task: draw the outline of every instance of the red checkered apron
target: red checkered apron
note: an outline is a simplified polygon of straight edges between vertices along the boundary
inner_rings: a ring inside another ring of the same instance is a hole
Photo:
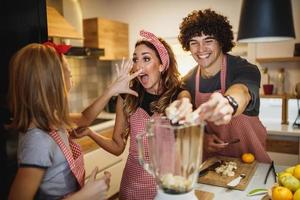
[[[156,184],[154,177],[144,170],[142,166],[138,163],[138,153],[136,139],[135,139],[137,135],[143,133],[146,129],[146,125],[147,121],[151,118],[146,111],[141,108],[137,108],[137,110],[131,115],[130,120],[130,142],[129,155],[123,173],[120,189],[120,194],[119,198],[122,200],[153,200],[156,194],[157,189]],[[149,157],[147,141],[145,139],[144,141],[146,161],[149,162]]]
[[[220,139],[224,141],[228,141],[234,138],[239,138],[241,142],[234,144],[228,145],[228,147],[220,152],[212,153],[207,152],[204,148],[204,152],[203,159],[204,160],[210,157],[218,155],[236,157],[240,157],[243,153],[250,152],[254,154],[257,161],[261,162],[270,163],[271,160],[267,153],[265,149],[267,132],[265,128],[257,116],[249,116],[241,114],[232,118],[229,124],[225,125],[216,125],[211,122],[207,122],[207,129],[209,133],[213,133],[217,135]],[[198,68],[195,80],[196,87],[195,88],[195,101],[197,107],[203,103],[207,101],[212,93],[203,93],[199,92],[200,82],[200,66]],[[225,91],[227,64],[225,55],[221,69],[221,92],[223,95]]]
[[[77,181],[81,189],[84,185],[85,172],[84,165],[83,154],[79,145],[80,144],[75,143],[72,139],[68,137],[70,148],[70,150],[65,144],[57,131],[53,131],[49,133],[49,134],[58,145],[63,153],[67,161],[72,172],[76,178]]]

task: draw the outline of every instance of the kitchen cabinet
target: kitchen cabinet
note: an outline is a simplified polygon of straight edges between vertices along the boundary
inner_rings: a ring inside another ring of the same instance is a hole
[[[127,145],[125,150],[120,156],[116,156],[108,152],[101,148],[94,142],[88,137],[85,137],[78,140],[78,142],[81,146],[84,153],[84,160],[85,164],[86,176],[89,176],[94,168],[98,166],[98,170],[97,179],[103,176],[105,171],[112,173],[109,189],[107,193],[107,198],[111,197],[119,192],[120,184],[124,167],[125,166],[128,155],[129,144]],[[100,134],[106,137],[112,137],[113,128],[109,128],[101,131],[96,131]]]
[[[47,6],[47,19],[48,37],[66,38],[71,39],[83,39],[82,34],[76,31],[76,29],[66,20],[65,19],[54,7]]]
[[[83,19],[84,46],[92,48],[104,48],[105,55],[100,57],[101,60],[113,60],[122,59],[123,57],[127,58],[129,54],[129,50],[128,48],[129,44],[128,37],[128,24],[122,22],[111,20],[100,18],[92,18],[88,19]]]
[[[286,80],[287,84],[285,88],[287,92],[283,94],[263,95],[261,95],[261,98],[278,98],[282,100],[282,106],[281,123],[284,124],[288,124],[288,100],[291,99],[296,99],[296,96],[294,92],[294,86],[298,80],[298,76],[300,72],[298,68],[300,64],[300,58],[299,56],[297,57],[289,57],[267,58],[257,58],[256,60],[260,65],[264,65],[264,67],[268,68],[268,71],[273,71],[273,75],[277,75],[278,72],[274,71],[278,68],[283,68],[285,71]],[[276,78],[272,78],[275,85],[276,87]],[[287,72],[290,71],[289,73]],[[278,82],[277,85],[278,87]]]
[[[108,153],[108,152],[101,148],[99,148],[95,150],[88,153],[84,155],[85,168],[87,176],[91,174],[92,170],[96,167],[98,167],[99,174],[98,172],[97,177],[98,178],[99,178],[103,176],[105,171],[107,171],[111,173],[110,187],[107,193],[107,198],[108,198],[114,195],[119,192],[120,184],[124,167],[125,165],[128,154],[128,148],[126,148],[124,152],[120,156],[116,156],[112,154]]]
[[[294,129],[291,125],[287,125],[278,123],[271,122],[270,122],[263,123],[267,130],[267,136],[266,149],[268,153],[272,160],[274,160],[275,164],[282,165],[290,165],[288,166],[294,165],[300,162],[300,129]]]

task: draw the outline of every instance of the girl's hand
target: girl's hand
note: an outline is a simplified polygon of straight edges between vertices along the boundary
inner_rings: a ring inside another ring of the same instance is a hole
[[[129,85],[131,80],[138,76],[142,71],[142,69],[131,74],[130,73],[130,72],[132,68],[132,60],[129,60],[125,62],[125,58],[123,58],[121,66],[120,67],[117,63],[116,65],[117,73],[117,79],[111,84],[110,88],[111,92],[112,90],[113,96],[117,96],[118,94],[125,93],[131,94],[135,96],[138,96],[138,93],[130,88]]]
[[[73,130],[69,132],[69,135],[73,138],[81,138],[85,136],[89,136],[89,135],[91,131],[88,127],[79,127],[75,129],[73,129]]]
[[[109,172],[104,172],[104,176],[102,178],[98,179],[96,179],[97,174],[98,172],[98,168],[96,167],[93,171],[89,177],[88,175],[88,180],[85,184],[83,188],[79,191],[75,193],[71,196],[65,199],[66,200],[81,200],[85,199],[92,200],[102,200],[106,199],[106,193],[109,188],[110,179],[111,175]]]
[[[104,176],[101,178],[97,180],[96,177],[98,172],[98,168],[96,167],[92,172],[90,176],[83,189],[84,190],[90,195],[88,199],[98,199],[103,200],[101,199],[106,199],[106,192],[107,192],[109,188],[110,180],[111,175],[110,172],[104,172]]]
[[[185,121],[185,118],[192,113],[192,107],[193,107],[189,99],[187,98],[183,98],[179,100],[176,100],[173,102],[167,107],[165,112],[168,118],[169,119],[173,122],[171,123],[176,123],[181,120]]]

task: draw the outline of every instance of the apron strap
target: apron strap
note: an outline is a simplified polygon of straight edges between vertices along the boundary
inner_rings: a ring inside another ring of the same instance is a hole
[[[83,154],[80,147],[80,146],[71,139],[68,137],[70,148],[67,148],[66,144],[65,144],[60,136],[57,131],[51,131],[49,134],[57,144],[61,150],[65,157],[68,163],[71,170],[77,181],[81,188],[82,186],[83,188],[84,182],[85,173],[84,166]]]
[[[224,55],[222,60],[221,71],[220,77],[221,85],[221,93],[224,94],[226,90],[226,84],[227,66],[227,57],[228,56]],[[200,91],[200,76],[201,68],[202,67],[198,66],[195,78],[195,94],[196,104],[197,108],[199,106],[198,101],[199,101],[197,97],[201,98]]]

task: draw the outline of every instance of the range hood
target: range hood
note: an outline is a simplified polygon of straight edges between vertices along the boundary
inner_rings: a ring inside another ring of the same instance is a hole
[[[83,35],[77,31],[55,8],[48,6],[47,7],[47,15],[48,33],[48,37],[53,37],[71,39],[83,39]]]
[[[83,35],[76,30],[56,9],[50,6],[47,6],[47,15],[48,33],[48,37],[64,39],[83,39]],[[77,46],[72,46],[68,52],[65,54],[69,56],[82,57],[80,58],[92,57],[99,58],[100,56],[104,56],[104,49],[94,48],[83,47]]]
[[[69,56],[73,56],[85,58],[85,57],[94,58],[98,58],[105,55],[104,49],[97,48],[81,47],[74,47],[74,46],[69,49],[69,50],[65,55]]]

